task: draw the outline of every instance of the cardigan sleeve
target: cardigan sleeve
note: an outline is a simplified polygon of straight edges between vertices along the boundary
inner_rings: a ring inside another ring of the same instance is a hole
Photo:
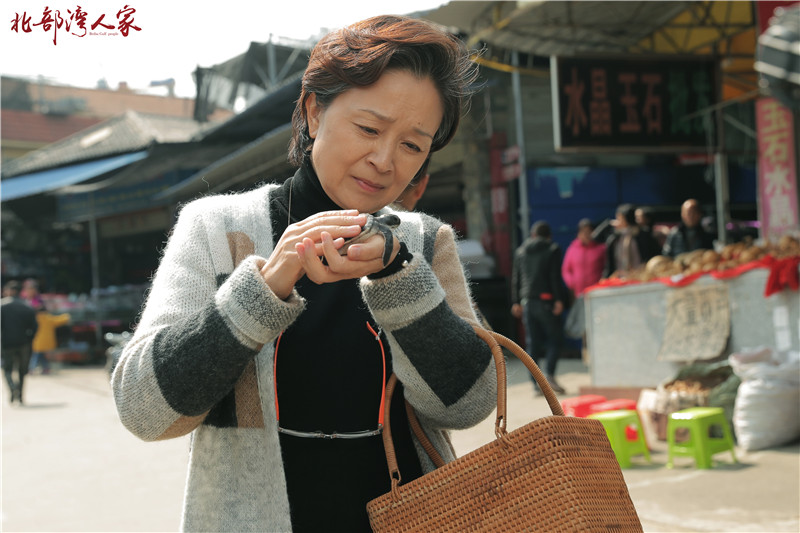
[[[393,368],[404,387],[406,397],[421,417],[441,429],[462,429],[476,424],[488,416],[496,406],[496,373],[489,347],[473,332],[472,325],[478,323],[464,273],[458,256],[454,233],[449,226],[441,225],[436,234],[432,264],[428,264],[421,253],[416,252],[408,267],[393,275],[373,280],[362,277],[361,285],[364,298],[374,318],[386,333],[391,347]]]
[[[302,312],[304,303],[296,292],[286,301],[279,299],[267,286],[259,272],[265,259],[250,255],[229,273],[218,273],[219,257],[231,251],[213,249],[204,222],[204,216],[213,216],[213,204],[200,199],[184,208],[174,228],[155,276],[139,323],[131,339],[126,345],[112,378],[112,389],[121,421],[132,433],[147,441],[179,436],[190,432],[201,423],[212,407],[228,394],[262,345],[271,341]]]

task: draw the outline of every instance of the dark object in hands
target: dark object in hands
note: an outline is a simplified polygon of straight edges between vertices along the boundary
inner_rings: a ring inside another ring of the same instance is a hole
[[[384,267],[390,262],[393,245],[393,229],[397,228],[400,224],[400,218],[396,215],[392,214],[388,214],[377,217],[367,214],[367,221],[363,227],[360,234],[350,239],[348,239],[339,251],[340,255],[346,255],[349,248],[352,244],[360,243],[365,241],[374,235],[379,233],[383,235],[385,243],[384,253],[382,258]]]

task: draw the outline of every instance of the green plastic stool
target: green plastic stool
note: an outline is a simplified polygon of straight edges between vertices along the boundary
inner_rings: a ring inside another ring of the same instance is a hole
[[[643,454],[646,460],[650,463],[650,453],[643,434],[640,418],[636,410],[625,409],[590,414],[587,418],[597,419],[601,422],[606,432],[607,436],[621,468],[628,468],[632,466],[631,457],[636,455]]]
[[[734,463],[738,463],[734,450],[734,444],[729,425],[722,408],[716,407],[693,407],[671,413],[668,420],[667,427],[668,455],[667,467],[672,469],[674,456],[682,456],[693,457],[697,468],[704,469],[712,468],[712,456],[718,453],[730,450]],[[677,442],[675,436],[677,430],[683,428],[688,430],[688,440],[681,442]],[[722,436],[712,436],[711,431],[716,427]]]

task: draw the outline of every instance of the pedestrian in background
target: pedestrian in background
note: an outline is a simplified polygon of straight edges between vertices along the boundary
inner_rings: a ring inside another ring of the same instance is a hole
[[[32,342],[32,348],[33,354],[30,363],[29,372],[33,374],[40,365],[43,374],[49,374],[50,370],[48,355],[58,347],[56,329],[69,323],[71,319],[69,313],[64,313],[56,315],[49,312],[43,303],[36,313],[36,317],[38,328]]]
[[[419,178],[416,177],[406,188],[400,196],[394,203],[394,207],[408,211],[413,211],[416,205],[423,195],[427,187],[430,177],[429,173],[425,173],[425,175]]]
[[[523,320],[526,337],[526,346],[532,356],[538,363],[544,357],[546,362],[545,371],[548,381],[555,392],[560,393],[566,392],[555,379],[557,365],[563,345],[563,335],[562,314],[565,307],[566,295],[561,273],[561,251],[557,243],[552,242],[551,229],[546,221],[537,221],[533,225],[529,236],[515,252],[512,273],[512,305],[511,312],[514,317]]]
[[[490,349],[472,329],[477,322],[452,228],[431,216],[388,208],[416,177],[425,175],[430,156],[454,137],[476,68],[461,40],[429,22],[405,17],[379,16],[334,31],[321,39],[311,53],[294,113],[290,160],[299,170],[281,184],[268,184],[240,194],[206,196],[183,207],[169,239],[138,325],[112,375],[112,388],[122,424],[143,440],[160,440],[193,433],[181,529],[192,531],[370,531],[366,502],[392,490],[381,434],[386,380],[394,372],[400,383],[392,403],[392,434],[404,483],[435,467],[412,437],[403,399],[415,409],[429,439],[446,461],[454,459],[447,431],[476,425],[496,408],[496,377]],[[345,239],[364,237],[345,250]]]
[[[20,291],[20,297],[24,300],[35,310],[41,308],[44,304],[40,294],[38,281],[32,278],[28,278],[23,281],[21,290]]]
[[[631,204],[621,204],[616,211],[616,218],[614,224],[615,229],[606,242],[606,262],[602,278],[607,278],[615,274],[624,276],[628,272],[646,264],[649,259],[659,254],[660,249],[656,240],[649,232],[642,231],[637,224],[635,218],[635,207]]]
[[[565,253],[561,271],[563,279],[566,285],[572,292],[575,297],[581,296],[586,288],[597,283],[601,279],[606,261],[605,254],[606,248],[605,244],[595,241],[592,236],[594,225],[589,218],[579,220],[576,238],[570,244]]]
[[[565,322],[565,332],[569,338],[582,339],[582,358],[588,365],[589,357],[586,348],[585,318],[583,294],[586,289],[601,280],[606,260],[606,245],[593,239],[594,225],[590,219],[584,218],[579,221],[577,235],[567,248],[562,266],[562,276],[568,289],[572,291],[574,298]]]
[[[683,253],[701,249],[713,249],[713,236],[704,230],[701,223],[703,213],[697,199],[687,199],[681,206],[681,222],[670,230],[663,247],[662,254],[673,258]]]
[[[18,281],[10,281],[3,287],[3,297],[0,306],[0,330],[2,349],[2,366],[6,382],[9,388],[10,398],[10,403],[18,402],[23,405],[23,394],[24,380],[28,370],[32,346],[32,341],[38,328],[35,310],[20,297],[21,285]]]
[[[661,228],[655,226],[654,212],[652,208],[648,206],[640,206],[635,209],[635,220],[641,231],[651,234],[657,243],[659,252],[663,246],[666,239],[666,232],[662,231]]]
[[[430,178],[430,174],[426,173],[421,178],[415,177],[412,181],[392,205],[394,209],[409,211],[413,211],[426,190]],[[473,299],[472,306],[483,328],[491,331],[493,329],[475,301]]]

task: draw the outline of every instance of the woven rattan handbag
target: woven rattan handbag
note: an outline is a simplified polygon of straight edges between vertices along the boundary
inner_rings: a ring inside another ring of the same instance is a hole
[[[385,411],[383,439],[392,483],[392,491],[367,503],[371,526],[374,532],[515,532],[528,531],[551,532],[641,532],[642,528],[620,468],[601,424],[597,420],[563,416],[561,405],[544,376],[531,358],[516,344],[499,334],[476,328],[477,334],[491,346],[497,368],[498,402],[495,440],[445,465],[421,429],[412,409],[407,405],[411,427],[438,468],[402,486],[391,436],[388,400]],[[506,373],[501,344],[522,360],[541,388],[554,416],[541,418],[510,432],[506,432]],[[397,379],[393,375],[389,383],[393,387]],[[392,396],[387,388],[387,400]]]

